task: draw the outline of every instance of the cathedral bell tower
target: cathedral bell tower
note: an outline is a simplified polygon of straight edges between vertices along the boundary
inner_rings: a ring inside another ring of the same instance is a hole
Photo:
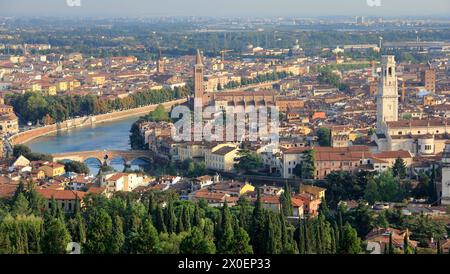
[[[158,53],[157,68],[157,73],[160,74],[164,74],[165,72],[165,68],[164,59],[163,61],[161,51],[160,49]]]
[[[395,57],[391,55],[382,56],[382,67],[381,76],[379,79],[377,98],[377,132],[384,133],[386,126],[386,122],[394,121],[398,121],[398,85],[396,73],[396,66]]]
[[[197,99],[202,99],[203,101],[204,87],[204,66],[202,60],[202,56],[199,50],[197,50],[196,60],[194,70],[194,98]]]

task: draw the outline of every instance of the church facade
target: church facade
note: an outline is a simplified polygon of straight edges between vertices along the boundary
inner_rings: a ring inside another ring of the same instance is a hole
[[[290,108],[300,108],[304,106],[304,100],[281,98],[277,96],[277,92],[274,90],[266,90],[250,91],[240,90],[242,91],[205,92],[204,81],[204,72],[203,57],[198,49],[194,69],[194,99],[196,100],[201,99],[202,105],[207,106],[215,105],[216,107],[223,108],[229,106],[241,106],[245,107],[250,106],[258,107],[263,106],[267,107],[276,106],[278,107],[280,111],[285,111]]]
[[[415,155],[429,156],[438,154],[444,151],[446,141],[449,140],[449,118],[436,118],[420,120],[398,120],[398,83],[396,73],[396,66],[394,56],[382,56],[382,69],[379,81],[377,97],[377,132],[372,136],[377,145],[379,151],[387,151],[406,150]]]

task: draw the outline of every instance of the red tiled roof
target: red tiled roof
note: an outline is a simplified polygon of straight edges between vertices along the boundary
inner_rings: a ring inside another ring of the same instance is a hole
[[[13,196],[18,186],[19,185],[11,184],[0,184],[0,198],[8,198]]]
[[[386,151],[374,154],[372,155],[376,158],[380,159],[395,158],[412,158],[412,156],[409,151],[401,150],[397,150],[399,151]]]
[[[57,200],[70,200],[81,199],[87,194],[84,192],[68,190],[45,189],[37,189],[38,194],[39,193],[47,199],[51,199],[53,198]]]

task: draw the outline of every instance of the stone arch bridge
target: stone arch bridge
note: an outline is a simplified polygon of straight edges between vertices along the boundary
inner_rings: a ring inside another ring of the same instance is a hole
[[[122,158],[126,164],[131,164],[131,162],[137,159],[142,159],[151,162],[153,161],[153,157],[150,151],[146,150],[133,150],[129,151],[111,150],[97,150],[95,151],[80,151],[74,152],[58,153],[52,154],[53,160],[54,162],[66,160],[84,162],[88,159],[97,159],[100,163],[104,163],[106,159],[107,163],[114,159]]]

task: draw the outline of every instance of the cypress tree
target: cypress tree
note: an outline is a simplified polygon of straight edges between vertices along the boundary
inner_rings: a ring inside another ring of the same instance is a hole
[[[165,219],[166,223],[167,232],[170,233],[174,233],[176,229],[177,219],[176,221],[176,216],[174,210],[173,202],[170,200],[166,209]]]
[[[265,227],[265,231],[266,247],[264,251],[264,254],[275,254],[275,248],[276,250],[275,243],[275,233],[273,224],[271,214],[267,214],[267,222]]]
[[[344,228],[343,241],[342,250],[344,254],[359,254],[361,251],[361,242],[357,235],[357,233],[355,229],[354,229],[347,223]]]
[[[280,201],[282,214],[285,216],[292,216],[293,214],[293,210],[291,200],[291,191],[290,187],[287,182],[286,182],[284,186],[284,191],[280,196]]]
[[[195,206],[193,222],[193,226],[199,226],[201,221],[200,213],[200,209],[198,203],[196,203]]]
[[[153,214],[154,216],[154,211],[156,207],[156,203],[154,197],[154,193],[152,192],[149,193],[148,202],[148,215],[152,216]]]
[[[404,249],[404,254],[410,254],[409,251],[409,246],[408,235],[406,232],[404,238],[403,251]]]
[[[161,233],[166,233],[167,231],[165,224],[164,215],[163,209],[158,205],[156,211],[156,226],[157,230]]]
[[[306,254],[305,247],[305,237],[304,230],[303,221],[300,220],[298,226],[298,232],[299,240],[298,245],[299,253],[302,254]]]
[[[437,244],[437,254],[442,254],[443,253],[442,250],[442,246],[440,240],[441,239],[438,239]]]
[[[67,245],[71,240],[69,232],[68,232],[63,220],[55,218],[48,221],[45,226],[45,232],[42,241],[43,252],[46,254],[65,254]]]
[[[341,237],[340,235],[340,231],[336,222],[333,222],[333,228],[335,240],[335,252],[337,255],[340,251],[340,246],[341,248],[340,241]]]
[[[186,207],[183,207],[182,216],[184,226],[184,230],[187,231],[189,231],[191,228],[191,220],[190,211],[188,206],[184,206]]]
[[[339,239],[339,245],[340,249],[341,249],[343,241],[344,229],[343,225],[342,214],[341,209],[338,209],[338,223]]]
[[[330,243],[330,251],[329,249],[330,254],[336,254],[336,233],[334,228],[331,228],[330,231],[331,242]]]
[[[225,202],[222,208],[221,213],[221,217],[220,232],[221,234],[219,239],[218,237],[217,248],[217,252],[220,254],[229,254],[232,250],[231,246],[233,241],[234,235],[232,227],[233,227],[231,213],[226,202]]]
[[[309,227],[308,222],[309,224],[309,220],[304,220],[303,224],[304,242],[304,250],[305,254],[310,254],[312,253],[312,249],[311,245]]]
[[[140,242],[138,253],[147,254],[154,254],[158,253],[160,248],[159,243],[160,245],[158,234],[156,229],[153,225],[151,221],[151,219],[147,218],[144,222],[143,226],[142,226],[139,234]]]
[[[392,239],[392,233],[390,233],[389,236],[389,241],[388,250],[388,254],[394,254],[393,244]]]
[[[243,227],[239,227],[235,230],[234,235],[234,237],[231,245],[229,254],[253,254],[253,250],[252,247],[249,242],[250,242],[250,238],[248,234]]]
[[[323,230],[322,223],[320,218],[319,217],[316,221],[316,229],[315,233],[316,239],[316,253],[320,254],[324,254],[325,252],[324,253],[322,234]]]
[[[260,195],[260,191],[257,187],[257,198],[253,212],[252,218],[251,233],[251,241],[253,248],[254,254],[263,254],[266,249],[265,244],[265,224],[264,211],[261,204]]]
[[[113,231],[111,239],[111,244],[110,253],[114,254],[118,254],[122,253],[125,242],[125,236],[123,230],[123,222],[121,217],[117,215],[114,218],[113,227]]]
[[[183,209],[185,207],[182,207],[182,209],[180,211],[179,215],[177,219],[178,220],[177,225],[177,232],[178,234],[184,231],[185,231],[183,220]]]

